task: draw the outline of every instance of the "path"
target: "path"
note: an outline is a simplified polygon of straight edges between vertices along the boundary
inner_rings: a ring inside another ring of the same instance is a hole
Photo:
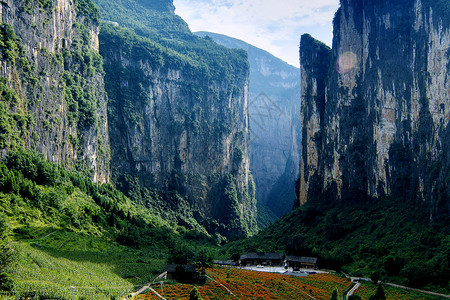
[[[407,290],[419,292],[435,296],[443,297],[449,299],[450,299],[450,295],[447,295],[433,292],[417,289],[412,288],[395,284],[389,283],[381,283],[384,285],[399,288]]]
[[[155,290],[150,287],[151,284],[155,284],[155,280],[160,279],[168,275],[166,271],[155,278],[152,282],[145,286],[144,286],[136,292],[135,293],[131,293],[124,297],[122,300],[132,299],[136,296],[142,293],[147,290],[147,289],[151,291],[159,298],[163,300],[167,300],[165,298],[158,294]]]
[[[56,233],[58,231],[56,230],[40,238],[43,239],[52,235]]]
[[[360,284],[358,281],[347,294],[346,297],[347,300],[348,300],[349,297],[359,288]]]
[[[211,276],[206,275],[206,277],[217,283],[226,289],[229,294],[235,296],[231,291],[231,290],[224,285],[218,281],[210,277]]]
[[[418,292],[441,297],[445,298],[450,299],[450,295],[447,295],[433,292],[419,289],[412,288],[405,286],[400,285],[391,283],[380,282],[380,284],[387,286],[398,288],[406,290]],[[364,281],[370,282],[373,281],[369,278],[353,277],[351,277],[351,281],[353,282]]]

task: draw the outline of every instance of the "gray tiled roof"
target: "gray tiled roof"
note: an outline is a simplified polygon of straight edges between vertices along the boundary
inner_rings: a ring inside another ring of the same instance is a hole
[[[316,264],[317,262],[317,258],[313,257],[306,257],[290,256],[286,256],[286,261],[294,262],[307,263],[312,264]]]
[[[233,266],[237,265],[237,263],[233,261],[228,261],[214,260],[213,262],[214,264],[223,265],[228,265]]]
[[[176,272],[176,270],[177,266],[181,266],[184,268],[185,272],[191,273],[196,272],[196,266],[193,264],[178,265],[176,264],[169,264],[166,266],[166,270],[168,273],[172,273]]]
[[[248,253],[246,254],[241,256],[240,259],[241,260],[247,259],[248,260],[282,260],[283,258],[283,254],[281,253]]]

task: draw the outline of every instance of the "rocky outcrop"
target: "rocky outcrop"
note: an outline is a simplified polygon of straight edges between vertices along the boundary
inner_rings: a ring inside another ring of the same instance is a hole
[[[112,156],[111,165],[115,183],[125,182],[129,176],[136,177],[143,188],[154,188],[170,193],[178,193],[187,199],[198,221],[204,224],[212,232],[216,231],[226,236],[251,234],[256,231],[256,204],[251,176],[249,171],[248,128],[248,65],[244,51],[226,50],[236,55],[225,62],[232,68],[219,69],[212,66],[203,67],[174,51],[168,51],[157,44],[110,24],[102,29],[100,50],[104,58],[109,100],[109,122]],[[212,47],[221,47],[210,42]]]
[[[300,49],[301,65],[301,84],[302,88],[301,97],[302,101],[301,112],[302,136],[301,142],[300,185],[298,190],[300,203],[303,204],[307,201],[307,192],[310,190],[321,190],[321,178],[317,178],[323,171],[323,156],[323,133],[325,129],[324,115],[325,111],[325,90],[331,51],[329,47],[322,43],[313,39],[310,35],[306,34],[301,37]]]
[[[92,177],[95,181],[106,182],[109,178],[109,153],[106,108],[106,99],[102,72],[101,59],[98,52],[98,12],[89,0],[84,2],[63,0],[47,1],[30,1],[6,0],[1,2],[1,18],[5,28],[11,28],[19,38],[17,55],[3,58],[0,68],[0,75],[6,78],[7,84],[15,89],[19,97],[19,104],[10,110],[28,116],[28,126],[22,128],[23,145],[34,149],[44,155],[46,159],[69,166],[78,166],[83,169],[92,170]],[[8,51],[9,43],[2,47],[3,54]]]
[[[449,163],[450,70],[449,66],[450,46],[450,31],[448,19],[448,3],[437,1],[412,0],[408,1],[383,1],[375,3],[361,0],[343,0],[334,20],[334,38],[331,54],[321,46],[319,52],[307,50],[316,42],[303,35],[301,45],[302,93],[302,162],[298,204],[303,203],[320,194],[327,193],[327,197],[351,201],[356,201],[367,196],[376,197],[390,195],[409,200],[426,200],[431,210],[431,216],[447,213],[449,200],[448,187]]]

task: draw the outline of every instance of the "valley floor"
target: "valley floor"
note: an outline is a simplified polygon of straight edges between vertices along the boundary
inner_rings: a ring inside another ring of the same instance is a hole
[[[206,274],[210,278],[204,286],[195,286],[187,284],[176,284],[174,283],[164,284],[161,293],[161,287],[159,283],[153,287],[156,292],[161,294],[164,299],[189,299],[189,295],[194,286],[198,289],[204,300],[235,299],[318,299],[328,300],[335,289],[339,295],[345,294],[353,284],[350,279],[329,273],[319,273],[301,277],[297,276],[288,276],[281,274],[240,269],[236,268],[222,268],[207,269]],[[392,287],[385,287],[386,296],[388,300],[409,299],[407,300],[420,299],[441,299],[439,298],[415,292],[402,290]],[[369,283],[362,283],[360,287],[354,293],[365,300],[375,293],[376,286]],[[153,291],[148,290],[146,294],[140,295],[136,299],[161,299]]]

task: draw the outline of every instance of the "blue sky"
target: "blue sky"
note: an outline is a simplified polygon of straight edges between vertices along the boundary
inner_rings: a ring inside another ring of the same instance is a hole
[[[300,36],[304,33],[308,33],[325,43],[331,46],[332,36],[332,20],[335,12],[339,6],[339,0],[208,0],[174,0],[176,11],[189,25],[191,31],[209,31],[226,35],[240,39],[255,46],[263,49],[282,59],[292,65],[299,67],[298,49]]]

